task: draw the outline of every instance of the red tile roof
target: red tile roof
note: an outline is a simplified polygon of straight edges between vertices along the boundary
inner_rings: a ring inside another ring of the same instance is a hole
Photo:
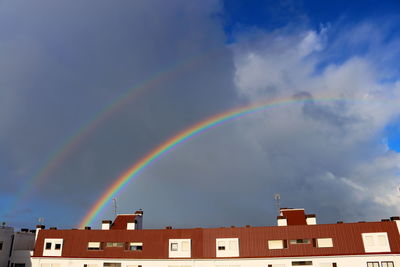
[[[110,228],[112,230],[126,230],[127,228],[127,223],[134,223],[136,219],[136,215],[132,215],[131,214],[127,215],[117,215],[117,216]]]
[[[261,227],[245,227],[201,229],[203,228],[189,229],[122,230],[40,230],[33,257],[41,257],[45,238],[64,238],[62,257],[71,258],[97,258],[168,259],[168,243],[169,239],[187,238],[192,240],[192,259],[209,259],[216,258],[216,238],[239,238],[240,258],[313,256],[356,255],[365,254],[361,233],[382,232],[387,232],[392,254],[400,254],[400,237],[396,222],[392,221],[382,222],[352,223],[313,225],[304,225]],[[269,250],[267,246],[268,240],[282,240],[303,239],[319,238],[332,238],[334,246],[330,248],[317,248],[310,244],[292,244],[286,249]],[[87,250],[88,242],[143,242],[143,251],[130,251],[120,247],[106,247],[101,251]]]

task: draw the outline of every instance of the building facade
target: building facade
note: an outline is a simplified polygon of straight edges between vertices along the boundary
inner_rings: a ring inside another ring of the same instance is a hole
[[[31,254],[33,254],[34,247],[35,241],[35,230],[22,229],[18,232],[15,232],[13,227],[4,226],[0,226],[0,267],[31,267]]]
[[[277,221],[278,226],[257,227],[245,226],[247,227],[175,229],[168,227],[164,229],[142,229],[143,212],[139,211],[131,215],[118,215],[114,222],[104,220],[100,231],[88,228],[71,230],[43,229],[39,227],[32,263],[32,267],[278,267],[301,266],[336,267],[400,267],[400,218],[396,217],[378,222],[337,223],[333,224],[317,224],[315,215],[306,215],[303,209],[282,209]]]

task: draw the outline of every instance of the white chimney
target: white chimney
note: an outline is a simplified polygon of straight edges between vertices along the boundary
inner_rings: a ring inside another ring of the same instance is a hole
[[[104,230],[110,230],[111,224],[112,222],[109,220],[103,220],[102,223],[101,229]]]
[[[277,219],[277,225],[280,226],[287,226],[287,218],[284,216],[278,216]]]
[[[35,243],[36,241],[40,230],[45,229],[45,226],[43,225],[37,225],[36,228],[35,239]]]
[[[316,215],[314,214],[309,214],[307,215],[306,216],[306,221],[307,225],[316,225],[317,223],[316,219]]]

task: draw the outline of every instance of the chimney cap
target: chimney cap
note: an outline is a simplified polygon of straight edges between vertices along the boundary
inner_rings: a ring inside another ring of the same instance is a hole
[[[57,230],[57,227],[51,227],[48,229],[53,230]]]
[[[89,226],[85,226],[84,229],[87,230],[91,230],[91,227]]]
[[[308,214],[304,216],[307,218],[316,218],[316,215],[314,214]]]
[[[286,216],[277,216],[277,219],[286,219]]]
[[[135,215],[143,215],[143,210],[140,209],[140,210],[135,211]]]
[[[102,223],[105,224],[110,224],[113,222],[110,220],[103,220]]]
[[[172,226],[166,226],[165,229],[171,230],[172,228]]]
[[[388,219],[382,219],[381,222],[387,222],[391,220]]]
[[[45,225],[36,225],[36,229],[45,229]]]
[[[343,224],[343,221],[337,221],[337,224]]]
[[[394,221],[395,220],[400,220],[400,217],[398,216],[394,216],[390,217],[390,220]]]

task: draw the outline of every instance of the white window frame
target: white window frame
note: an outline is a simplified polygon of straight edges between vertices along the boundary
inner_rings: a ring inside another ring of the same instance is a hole
[[[216,257],[239,257],[240,255],[239,238],[217,238],[216,241]],[[223,243],[225,247],[225,250],[219,250],[218,248],[220,245],[221,247]]]
[[[62,256],[63,243],[63,239],[50,238],[46,238],[44,239],[43,250],[43,256]],[[46,245],[47,243],[51,243],[51,247],[50,249],[46,249]],[[58,244],[60,245],[60,249],[55,249],[56,244]]]
[[[334,246],[333,241],[333,239],[331,238],[318,238],[316,239],[317,247],[320,248],[330,248]]]
[[[191,256],[191,239],[169,239],[169,244],[168,248],[169,252],[169,258],[190,258]],[[171,244],[177,244],[176,246],[176,250],[174,249],[173,251],[172,247],[173,245]],[[183,243],[185,243],[187,247],[185,248],[187,249],[183,250]]]
[[[386,252],[391,252],[390,243],[389,241],[387,232],[377,232],[373,233],[362,233],[362,238],[365,252],[367,253]],[[382,244],[382,237],[384,241]]]

